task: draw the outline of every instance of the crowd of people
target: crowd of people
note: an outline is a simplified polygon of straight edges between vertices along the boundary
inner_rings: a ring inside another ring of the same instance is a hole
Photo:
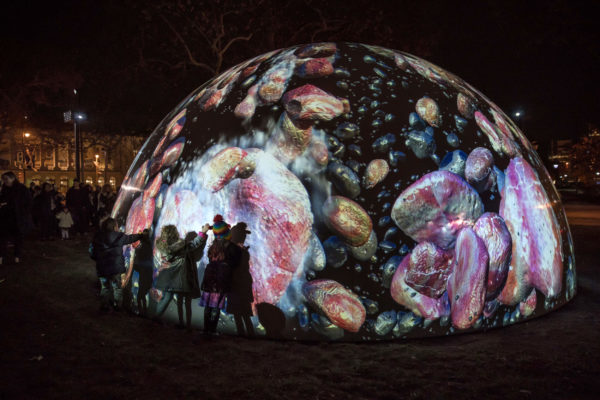
[[[252,336],[254,332],[251,318],[253,311],[252,279],[248,267],[248,248],[244,246],[245,238],[249,232],[245,223],[238,223],[232,228],[226,223],[221,215],[216,215],[212,225],[206,223],[200,232],[188,232],[182,238],[175,225],[163,225],[155,245],[159,258],[158,274],[153,280],[153,256],[148,230],[128,235],[119,231],[116,221],[109,217],[103,222],[101,230],[96,233],[90,248],[91,256],[96,262],[97,275],[100,282],[100,311],[105,312],[120,309],[123,303],[123,288],[129,284],[132,271],[136,270],[139,274],[138,289],[133,302],[142,305],[144,315],[147,311],[146,297],[153,297],[154,309],[151,315],[158,322],[172,300],[176,298],[179,326],[191,330],[193,299],[199,299],[199,305],[204,308],[204,333],[211,335],[216,333],[221,310],[234,315],[238,333]],[[204,269],[202,282],[199,281],[197,263],[203,257],[209,230],[213,232],[214,239],[207,252],[208,263]],[[130,244],[136,245],[132,268],[126,269],[122,246]],[[148,296],[151,285],[155,296]],[[142,284],[142,279],[150,284]]]
[[[78,179],[74,179],[73,184],[64,194],[58,191],[54,184],[48,182],[38,185],[31,183],[29,188],[20,182],[14,173],[9,171],[2,174],[0,189],[0,251],[0,265],[6,262],[8,245],[12,244],[14,248],[14,263],[20,263],[22,256],[23,243],[26,236],[38,236],[41,241],[59,239],[68,240],[74,235],[82,235],[99,226],[101,222],[109,216],[117,196],[111,185],[107,184],[102,187],[81,183]]]
[[[163,226],[154,243],[147,230],[129,235],[120,231],[117,223],[110,215],[116,196],[110,185],[93,188],[89,185],[82,185],[76,178],[64,196],[49,182],[27,188],[11,171],[1,175],[0,197],[0,264],[6,262],[8,245],[14,245],[14,263],[21,263],[25,237],[37,237],[43,241],[60,238],[65,240],[94,230],[95,234],[89,247],[90,255],[95,260],[100,289],[100,312],[111,312],[126,307],[138,314],[150,316],[159,322],[172,300],[176,300],[179,326],[191,330],[192,302],[196,298],[204,309],[204,333],[214,334],[222,311],[233,315],[238,333],[253,336],[254,332],[251,316],[256,312],[253,308],[252,277],[249,271],[249,249],[244,245],[246,236],[249,232],[245,223],[241,222],[232,227],[219,215],[214,216],[213,225],[205,224],[200,232],[188,232],[182,237],[176,225]],[[199,280],[197,264],[204,254],[209,230],[215,237],[206,253],[209,262],[203,270],[203,278]],[[135,253],[130,258],[132,265],[128,270],[125,266],[124,249]],[[125,287],[130,297],[124,305],[123,294]],[[132,275],[136,273],[136,286],[132,286]]]

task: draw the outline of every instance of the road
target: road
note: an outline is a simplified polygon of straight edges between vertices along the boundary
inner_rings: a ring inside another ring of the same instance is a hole
[[[600,226],[600,204],[583,203],[579,202],[575,202],[571,203],[565,203],[564,206],[568,219],[570,226]]]
[[[598,242],[600,231],[600,204],[587,203],[581,202],[565,202],[564,206],[572,233],[576,256],[576,263],[578,275],[578,288],[587,290],[597,296],[600,295],[600,259],[598,256]]]

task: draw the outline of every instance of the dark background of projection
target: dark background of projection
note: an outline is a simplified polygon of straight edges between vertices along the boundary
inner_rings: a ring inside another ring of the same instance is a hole
[[[34,1],[6,2],[0,7],[0,50],[3,54],[0,66],[0,97],[2,124],[13,124],[26,113],[38,124],[52,129],[61,128],[61,112],[73,102],[79,102],[90,118],[84,129],[106,133],[133,132],[148,134],[168,111],[193,88],[210,79],[215,73],[268,50],[317,41],[341,41],[362,42],[405,51],[427,59],[457,74],[487,95],[509,114],[519,110],[525,112],[521,122],[529,138],[539,142],[543,150],[552,138],[573,137],[585,134],[588,123],[600,125],[600,82],[595,73],[600,69],[598,16],[600,12],[600,3],[593,1],[482,1],[478,2],[349,1],[284,0],[208,1],[159,0],[150,2],[68,0],[51,2]],[[73,99],[73,87],[79,88],[79,99]]]
[[[350,140],[341,141],[346,149],[338,158],[346,164],[351,160],[359,161],[364,167],[372,159],[388,157],[388,152],[375,151],[371,145],[376,139],[390,132],[395,134],[397,142],[389,148],[405,152],[406,157],[396,168],[392,167],[387,178],[374,189],[361,191],[361,195],[355,200],[369,213],[379,242],[394,223],[379,224],[383,217],[389,217],[391,210],[383,208],[385,203],[393,203],[401,192],[414,181],[429,172],[437,170],[437,166],[430,158],[420,159],[405,144],[401,134],[408,130],[408,116],[414,109],[416,101],[425,95],[436,100],[442,111],[443,124],[435,130],[436,153],[441,159],[446,153],[457,149],[448,144],[443,132],[455,131],[456,93],[453,89],[444,89],[415,73],[406,73],[395,66],[393,61],[359,46],[338,45],[338,57],[334,65],[353,71],[350,79],[342,79],[334,75],[308,80],[294,76],[289,81],[288,90],[310,83],[337,96],[349,99],[353,115],[349,120],[339,117],[327,122],[319,122],[316,127],[323,130],[330,136],[341,122],[352,122],[360,126],[360,135]],[[263,130],[278,119],[284,109],[270,106],[258,107],[256,113],[248,124],[233,116],[233,108],[246,97],[247,90],[240,87],[239,82],[217,109],[205,112],[194,106],[187,106],[186,122],[179,136],[186,138],[186,144],[179,162],[169,170],[170,183],[175,182],[184,170],[183,164],[190,165],[221,138],[230,140],[254,130]],[[378,313],[366,317],[373,320],[382,312],[390,310],[409,311],[391,298],[389,289],[383,287],[380,280],[372,277],[380,275],[380,269],[391,256],[401,254],[403,244],[408,252],[415,246],[414,241],[400,231],[391,239],[398,246],[392,253],[377,249],[377,262],[361,262],[349,255],[345,264],[338,268],[328,266],[321,272],[316,272],[314,279],[332,279],[349,288],[359,295],[378,303]],[[537,308],[532,316],[536,317],[563,304],[565,300],[567,261],[571,255],[566,220],[557,194],[547,174],[542,170],[537,171],[551,201],[563,233],[562,244],[565,257],[563,279],[563,291],[557,298],[545,304],[543,296],[538,293]],[[188,99],[193,98],[205,85],[192,93],[166,117],[146,143],[130,171],[130,175],[150,158],[171,119],[185,107]],[[395,81],[399,84],[391,89],[386,87],[378,98],[368,86],[378,77],[373,71],[373,65],[362,61],[366,54],[394,66],[386,79]],[[334,234],[324,225],[321,214],[323,194],[316,191],[309,178],[302,181],[310,196],[315,220],[314,228],[322,242]],[[479,146],[491,149],[487,136],[482,134],[472,118],[463,132],[458,134],[460,141],[458,149],[467,153]],[[459,331],[437,320],[424,328],[422,323],[404,336],[440,335]],[[325,339],[313,331],[303,332],[294,318],[287,318],[286,338]],[[506,323],[502,317],[515,312],[515,307],[500,306],[494,318],[483,321],[482,328],[499,327]],[[481,195],[486,211],[498,212],[500,193],[487,191]],[[360,340],[365,337],[378,338],[392,338],[391,334],[381,337],[363,328],[357,333],[344,332],[344,340]],[[529,153],[520,145],[526,159],[536,168],[542,167],[537,154]],[[504,171],[510,159],[493,151],[496,166]],[[119,208],[119,222],[124,224],[131,199]],[[394,118],[378,128],[371,123],[389,113]],[[259,78],[271,65],[268,59],[255,73]],[[350,144],[358,144],[363,152],[360,156],[348,149]],[[341,89],[337,84],[341,79],[351,84],[351,90]],[[478,96],[479,108],[487,113],[486,101]],[[366,106],[367,110],[363,115],[356,110],[361,106]],[[408,84],[408,88],[401,87],[402,77]],[[332,194],[341,194],[333,185]],[[372,100],[378,101],[378,106],[372,107]],[[389,97],[391,93],[396,93],[396,98]],[[369,79],[359,79],[362,75]],[[355,267],[360,264],[360,271]]]

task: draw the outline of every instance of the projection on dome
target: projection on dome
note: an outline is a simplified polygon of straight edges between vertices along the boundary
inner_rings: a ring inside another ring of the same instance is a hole
[[[252,300],[251,320],[255,336],[301,340],[377,340],[442,335],[504,326],[538,316],[562,305],[576,294],[576,278],[571,235],[559,197],[538,155],[515,123],[491,101],[458,77],[426,61],[406,53],[368,45],[345,43],[318,43],[274,51],[237,65],[195,90],[164,119],[141,148],[120,191],[113,215],[128,234],[149,228],[154,244],[162,226],[173,223],[181,236],[200,229],[218,213],[231,225],[246,223]],[[239,335],[234,316],[222,310],[217,332]],[[203,309],[193,300],[193,326],[203,328]],[[138,247],[125,248],[128,269],[132,267]],[[150,306],[163,295],[152,287],[145,296]],[[162,266],[155,247],[152,279],[156,279]],[[206,252],[197,265],[200,281],[207,263]],[[172,304],[163,317],[175,321],[176,307]],[[140,286],[138,274],[133,274],[133,289]],[[268,310],[270,317],[263,321],[260,310]],[[209,231],[207,249],[214,237]],[[273,326],[274,314],[280,322]]]

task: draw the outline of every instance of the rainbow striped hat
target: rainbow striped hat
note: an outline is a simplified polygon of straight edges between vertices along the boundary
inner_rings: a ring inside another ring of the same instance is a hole
[[[225,222],[223,216],[217,213],[213,220],[214,223],[212,229],[216,239],[223,239],[230,240],[231,236],[230,225]]]

